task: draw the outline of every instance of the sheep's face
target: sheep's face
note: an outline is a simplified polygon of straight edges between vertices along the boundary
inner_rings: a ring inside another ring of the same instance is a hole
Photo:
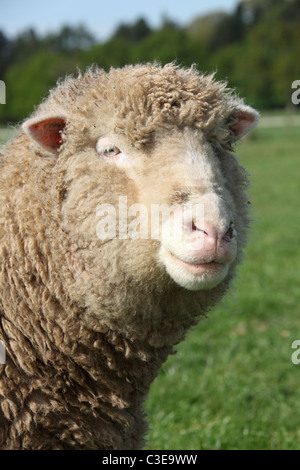
[[[210,289],[218,285],[228,274],[230,265],[235,261],[237,253],[237,232],[235,227],[238,223],[234,199],[222,170],[222,154],[215,149],[198,133],[186,131],[181,135],[173,136],[170,147],[175,158],[174,167],[169,176],[167,170],[164,176],[169,187],[169,194],[166,198],[171,209],[162,222],[161,235],[161,245],[159,251],[159,258],[169,275],[181,286],[191,290],[203,290]],[[165,155],[168,151],[168,142],[164,141],[158,154]],[[162,185],[166,184],[161,180]]]
[[[236,201],[236,193],[241,199],[241,185],[247,186],[247,180],[243,171],[234,157],[209,143],[201,131],[186,130],[158,136],[150,154],[132,149],[125,140],[113,135],[101,137],[97,140],[96,151],[105,164],[111,165],[127,176],[128,180],[133,181],[136,192],[134,204],[129,206],[127,196],[120,194],[118,212],[118,236],[131,238],[137,247],[140,240],[149,240],[152,261],[154,249],[157,265],[166,272],[179,285],[190,290],[207,290],[215,287],[223,281],[236,261],[238,243],[243,244],[244,226],[246,222],[247,200],[243,199],[244,217],[240,220],[239,213],[241,200]],[[106,215],[98,225],[98,234],[105,239],[109,220]],[[98,214],[104,216],[109,207],[105,205],[98,209]],[[112,235],[116,237],[116,225],[111,223]],[[143,254],[145,245],[144,241],[140,246]],[[122,214],[119,210],[122,203]],[[113,209],[112,216],[117,213]]]
[[[190,290],[197,291],[213,289],[231,276],[234,268],[241,258],[241,251],[244,246],[248,222],[247,196],[245,191],[248,181],[244,170],[230,151],[229,137],[234,142],[256,125],[258,115],[253,109],[238,102],[224,100],[223,108],[230,110],[224,117],[219,109],[214,127],[213,112],[207,107],[197,114],[200,92],[196,91],[194,77],[191,103],[189,111],[183,109],[188,100],[185,81],[182,104],[178,92],[171,104],[163,101],[160,95],[161,91],[157,92],[159,106],[147,103],[145,91],[133,110],[120,112],[106,104],[86,105],[79,119],[73,122],[71,114],[37,116],[24,124],[24,131],[40,146],[58,157],[57,174],[62,175],[61,222],[64,233],[69,233],[70,241],[69,262],[79,281],[97,295],[97,279],[104,279],[108,269],[116,284],[126,281],[131,284],[145,285],[150,282],[162,286],[162,281]],[[214,94],[215,103],[219,103],[222,90]],[[179,121],[180,105],[185,118]],[[146,108],[149,117],[141,116]]]

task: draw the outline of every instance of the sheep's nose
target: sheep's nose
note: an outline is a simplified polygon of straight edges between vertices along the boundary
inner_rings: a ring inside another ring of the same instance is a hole
[[[203,234],[206,240],[210,240],[215,242],[220,240],[224,241],[229,242],[233,239],[235,234],[232,220],[227,226],[225,230],[210,223],[203,224],[203,225],[199,224],[198,226],[193,220],[192,225],[192,230],[196,236],[198,231],[199,236],[203,237]]]

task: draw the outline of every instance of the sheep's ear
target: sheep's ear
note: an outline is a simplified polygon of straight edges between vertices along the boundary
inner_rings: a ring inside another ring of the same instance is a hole
[[[243,105],[239,105],[233,113],[232,112],[231,118],[233,119],[233,123],[229,125],[229,127],[233,134],[236,141],[242,137],[252,130],[257,124],[259,119],[259,113],[250,106]]]
[[[61,134],[65,127],[66,123],[66,119],[61,116],[50,116],[48,117],[34,118],[26,120],[22,127],[24,131],[31,139],[35,141],[44,148],[50,152],[57,153],[62,143],[62,138]]]

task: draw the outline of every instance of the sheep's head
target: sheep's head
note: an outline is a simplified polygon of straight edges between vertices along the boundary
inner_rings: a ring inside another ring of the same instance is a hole
[[[126,293],[133,284],[148,290],[150,284],[163,293],[163,286],[196,291],[212,290],[231,279],[244,247],[249,220],[246,190],[248,182],[246,173],[232,153],[234,143],[254,127],[258,119],[258,113],[233,95],[224,84],[214,80],[212,76],[199,75],[194,69],[186,70],[170,65],[162,68],[157,66],[139,66],[113,70],[108,73],[93,71],[77,79],[69,79],[52,93],[49,98],[23,126],[39,153],[53,159],[57,179],[59,174],[61,192],[60,223],[65,233],[69,233],[70,247],[69,254],[71,267],[92,298],[102,299],[107,293],[97,291],[97,280],[107,278],[110,285],[127,282]]]

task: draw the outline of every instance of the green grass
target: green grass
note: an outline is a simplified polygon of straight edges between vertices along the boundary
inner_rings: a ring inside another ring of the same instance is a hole
[[[16,132],[15,129],[14,129],[11,127],[5,128],[7,127],[0,127],[0,145],[4,143],[8,140],[12,138]]]
[[[185,341],[178,346],[178,353],[168,359],[152,387],[145,405],[150,425],[147,449],[156,449],[300,449],[300,408],[298,404],[300,384],[300,365],[294,365],[291,360],[293,340],[300,339],[300,213],[299,206],[300,128],[257,129],[250,139],[238,146],[237,152],[242,162],[252,175],[251,199],[256,221],[244,264],[239,271],[239,276],[232,294],[188,335]]]
[[[256,221],[244,264],[239,271],[239,278],[232,293],[210,315],[188,334],[186,340],[177,347],[178,353],[168,359],[151,389],[146,405],[150,428],[147,449],[300,449],[300,409],[299,405],[300,367],[292,363],[291,356],[294,350],[290,348],[293,341],[300,338],[300,231],[299,187],[300,173],[300,128],[256,129],[252,138],[238,146],[237,152],[242,162],[252,175],[251,199]]]

